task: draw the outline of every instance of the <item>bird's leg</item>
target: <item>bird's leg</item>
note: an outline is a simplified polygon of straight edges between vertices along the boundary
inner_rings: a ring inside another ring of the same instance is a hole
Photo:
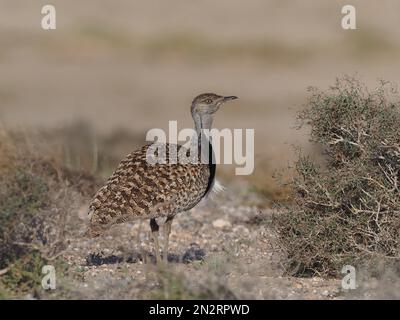
[[[140,253],[143,263],[146,264],[147,262],[146,252],[141,241],[141,236],[142,230],[143,220],[140,220],[139,225],[139,230],[137,234],[137,239],[136,239],[138,246],[140,249]]]
[[[169,236],[171,231],[171,227],[173,219],[173,217],[168,217],[163,227],[164,231],[164,243],[163,254],[163,258],[164,262],[168,263],[168,254]]]
[[[158,239],[159,231],[159,227],[155,219],[153,217],[150,221],[151,234],[154,242],[155,250],[156,262],[157,264],[160,260],[159,244]]]

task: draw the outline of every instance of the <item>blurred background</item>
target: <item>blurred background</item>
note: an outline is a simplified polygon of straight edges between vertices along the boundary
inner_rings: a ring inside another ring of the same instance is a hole
[[[193,97],[200,93],[207,92],[239,96],[240,100],[228,106],[216,116],[215,128],[255,128],[256,171],[253,180],[263,169],[274,170],[286,166],[293,156],[293,146],[300,146],[311,152],[306,132],[294,129],[296,111],[306,103],[308,86],[316,86],[322,89],[334,84],[336,76],[357,74],[372,88],[380,78],[396,82],[400,77],[400,68],[397,68],[400,51],[399,19],[400,3],[395,0],[374,1],[256,0],[243,1],[235,0],[200,0],[196,1],[172,0],[167,1],[89,0],[79,3],[56,0],[51,2],[57,9],[57,30],[45,31],[41,29],[41,8],[47,1],[0,0],[0,120],[5,127],[22,129],[29,132],[33,130],[48,130],[66,136],[66,144],[81,143],[89,131],[97,139],[106,139],[107,143],[99,145],[98,153],[115,152],[115,161],[111,159],[110,168],[127,153],[144,142],[146,131],[151,128],[167,128],[169,120],[177,120],[180,128],[193,126],[189,108]],[[357,12],[357,30],[342,30],[341,25],[341,7],[346,4],[355,5]],[[81,152],[87,152],[87,145],[82,145]]]
[[[277,182],[276,176],[291,177],[291,171],[285,169],[296,160],[297,147],[318,160],[322,152],[309,142],[308,128],[296,129],[296,113],[307,104],[309,85],[325,90],[343,75],[356,76],[372,90],[381,78],[398,84],[400,77],[400,2],[396,0],[246,0],[167,0],[89,0],[81,1],[51,0],[0,0],[0,298],[98,298],[233,299],[237,298],[334,299],[341,294],[340,279],[287,277],[283,269],[287,254],[276,244],[276,231],[268,223],[276,211],[270,207],[274,201],[290,200],[290,191]],[[232,165],[218,167],[217,177],[228,190],[204,207],[199,206],[177,218],[172,229],[170,247],[173,268],[160,274],[147,263],[142,263],[153,248],[147,236],[148,222],[118,225],[106,236],[93,241],[84,238],[89,201],[124,156],[144,143],[146,131],[153,128],[168,129],[168,120],[178,120],[179,129],[193,126],[190,111],[191,100],[204,91],[240,97],[217,112],[214,124],[216,128],[255,129],[255,172],[249,176],[235,176]],[[41,290],[42,268],[50,259],[57,269],[57,289],[50,293]],[[56,6],[57,30],[46,31],[41,29],[42,7],[48,4]],[[357,30],[343,30],[341,8],[349,4],[356,6]],[[398,296],[399,289],[389,277],[379,291],[374,282],[362,282],[376,294]]]

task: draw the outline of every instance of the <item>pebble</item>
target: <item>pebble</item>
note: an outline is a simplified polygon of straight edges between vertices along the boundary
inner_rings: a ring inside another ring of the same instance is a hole
[[[245,227],[241,225],[240,225],[233,227],[233,232],[235,233],[239,233],[243,235],[247,235],[249,234],[249,230]]]
[[[231,223],[227,220],[221,219],[217,219],[212,223],[215,228],[222,229],[227,229],[231,228]]]
[[[294,285],[296,289],[302,289],[303,287],[303,285],[299,283],[297,283]]]

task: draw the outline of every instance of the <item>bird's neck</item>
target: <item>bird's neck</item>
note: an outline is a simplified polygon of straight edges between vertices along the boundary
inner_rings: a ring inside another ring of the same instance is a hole
[[[212,126],[213,118],[212,116],[207,114],[206,115],[192,114],[195,125],[195,127],[198,137],[202,134],[204,130],[211,130]]]
[[[206,115],[192,114],[195,124],[195,128],[197,135],[198,151],[198,155],[200,160],[208,159],[209,163],[213,154],[212,147],[210,140],[209,135],[212,125],[213,119],[211,115]]]

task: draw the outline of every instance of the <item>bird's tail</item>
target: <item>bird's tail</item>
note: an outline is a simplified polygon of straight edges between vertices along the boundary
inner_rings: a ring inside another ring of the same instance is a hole
[[[225,187],[217,180],[215,180],[215,182],[213,186],[212,191],[215,194],[220,194],[218,193],[224,192],[226,191],[226,187]]]
[[[104,229],[99,227],[94,227],[89,225],[84,232],[82,236],[85,238],[89,239],[98,237],[104,233]]]
[[[92,221],[92,217],[95,211],[93,207],[91,205],[88,210],[87,215],[89,219],[89,222],[86,229],[83,234],[84,237],[87,238],[94,238],[99,236],[104,233],[105,228],[99,225],[93,224]]]

